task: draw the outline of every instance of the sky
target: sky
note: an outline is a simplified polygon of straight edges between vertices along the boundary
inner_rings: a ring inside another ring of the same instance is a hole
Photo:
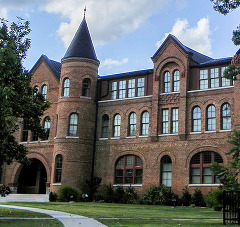
[[[31,47],[28,52],[28,55],[24,62],[24,66],[30,70],[34,65],[42,54],[47,55],[49,59],[60,62],[68,47],[83,18],[85,6],[86,8],[86,19],[98,59],[100,60],[99,75],[101,76],[147,69],[153,69],[153,63],[151,58],[169,33],[178,38],[183,44],[201,53],[216,59],[233,56],[238,49],[231,41],[232,36],[232,32],[240,23],[240,7],[225,16],[215,11],[210,0],[30,0],[0,0],[0,18],[4,18],[11,22],[16,22],[18,16],[30,22],[31,32],[29,36],[31,40]]]

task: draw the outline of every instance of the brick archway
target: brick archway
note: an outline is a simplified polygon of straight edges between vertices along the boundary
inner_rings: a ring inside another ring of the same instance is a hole
[[[43,164],[40,160],[33,158],[31,160],[30,158],[30,163],[22,166],[20,170],[17,182],[18,187],[17,189],[17,193],[24,194],[45,194],[46,192],[47,173],[45,168]]]

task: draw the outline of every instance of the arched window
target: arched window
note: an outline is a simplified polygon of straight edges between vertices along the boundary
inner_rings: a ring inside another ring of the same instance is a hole
[[[49,139],[50,129],[51,122],[49,117],[46,117],[43,122],[43,128],[45,132],[45,134],[43,138],[43,140],[48,140]]]
[[[169,72],[165,72],[164,75],[163,82],[164,86],[163,87],[163,91],[164,93],[169,92],[170,92],[170,73]]]
[[[216,129],[216,110],[214,105],[210,105],[209,107],[208,105],[207,112],[207,131],[215,131]]]
[[[69,128],[68,135],[71,136],[77,136],[78,126],[78,115],[76,113],[72,113],[69,118]]]
[[[131,136],[135,136],[136,134],[136,113],[132,112],[129,116],[129,131],[128,135]]]
[[[109,117],[106,113],[104,116],[103,114],[102,121],[102,130],[101,137],[104,138],[108,138],[109,130]]]
[[[118,114],[116,114],[114,118],[113,127],[113,137],[120,137],[120,133],[121,121],[121,116]]]
[[[173,90],[174,92],[178,92],[180,89],[180,73],[177,69],[174,73],[173,78]]]
[[[115,167],[115,184],[142,184],[143,166],[142,160],[137,156],[133,155],[127,155],[120,157],[117,161]]]
[[[171,158],[167,155],[165,155],[161,160],[161,184],[166,186],[167,187],[171,187],[172,177],[172,163]]]
[[[69,78],[65,78],[63,84],[63,96],[65,97],[69,97],[70,87],[70,82]]]
[[[148,135],[149,133],[149,113],[146,111],[142,113],[141,122],[141,135]]]
[[[63,161],[62,155],[58,154],[55,159],[55,183],[59,183],[61,182],[62,170],[62,159]]]
[[[43,85],[42,88],[42,94],[45,100],[47,99],[47,94],[48,90],[47,85]]]
[[[192,113],[192,131],[195,132],[200,132],[201,130],[201,110],[199,106],[197,106],[193,108]]]
[[[191,160],[190,176],[190,183],[193,184],[209,184],[220,183],[219,180],[210,169],[210,166],[215,162],[219,163],[223,163],[223,159],[222,158],[218,153],[209,151],[205,151],[207,152],[201,152],[194,155]]]
[[[231,129],[231,109],[229,104],[227,103],[226,103],[222,106],[221,113],[221,129],[225,130],[227,129]]]
[[[83,83],[82,87],[83,85],[82,90],[82,96],[90,97],[90,92],[91,80],[89,78],[85,78],[83,81]]]

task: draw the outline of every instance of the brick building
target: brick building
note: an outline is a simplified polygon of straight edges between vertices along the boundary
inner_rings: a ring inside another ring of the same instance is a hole
[[[139,192],[143,192],[151,185],[163,184],[172,188],[174,192],[180,194],[184,186],[189,186],[191,190],[197,187],[206,192],[220,185],[218,180],[210,170],[209,165],[214,162],[226,164],[228,160],[226,154],[230,147],[227,141],[227,136],[231,134],[232,128],[239,128],[240,111],[240,84],[222,77],[225,67],[231,64],[232,58],[214,59],[197,52],[180,43],[173,35],[169,35],[152,57],[153,65],[152,69],[137,71],[105,76],[98,76],[99,61],[97,58],[85,18],[82,22],[61,62],[56,62],[43,55],[37,61],[32,70],[33,75],[32,86],[37,88],[53,105],[44,113],[42,123],[44,129],[48,132],[46,137],[41,140],[27,129],[27,120],[23,121],[16,136],[20,143],[25,144],[29,150],[28,157],[32,159],[32,165],[24,166],[18,163],[2,166],[2,183],[10,187],[15,193],[46,193],[57,190],[61,185],[72,185],[86,191],[85,179],[90,179],[93,173],[97,176],[102,177],[102,183],[110,183],[116,186],[135,187]]]

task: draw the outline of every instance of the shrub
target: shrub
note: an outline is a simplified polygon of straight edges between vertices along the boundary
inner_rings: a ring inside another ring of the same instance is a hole
[[[101,177],[93,176],[94,177],[90,180],[86,180],[86,182],[88,186],[89,190],[88,188],[89,194],[89,200],[92,201],[96,199],[95,196],[95,195],[97,192],[100,186],[102,179]]]
[[[215,190],[210,191],[206,199],[206,202],[207,206],[213,208],[215,210],[221,210],[223,207],[223,191],[219,189]]]
[[[101,191],[102,197],[105,202],[110,203],[114,202],[114,190],[111,184],[104,184],[102,187]]]
[[[189,206],[191,204],[191,200],[192,198],[191,194],[190,194],[187,186],[185,186],[182,191],[181,201],[182,205],[187,206]]]
[[[57,194],[58,194],[58,198],[60,199],[60,201],[68,202],[71,201],[78,201],[78,200],[80,193],[76,188],[69,186],[64,186],[60,187]]]
[[[125,193],[124,189],[121,187],[117,187],[114,191],[114,199],[113,199],[115,203],[124,203],[124,199]]]
[[[131,204],[136,203],[139,197],[137,193],[134,188],[130,187],[128,188],[127,188],[124,194],[124,203]]]
[[[205,206],[205,203],[203,195],[200,189],[198,188],[197,187],[194,191],[192,198],[192,204],[195,204],[195,206]]]
[[[49,197],[49,201],[52,202],[56,202],[58,197],[57,193],[53,192],[50,192]]]
[[[152,186],[148,189],[143,198],[143,202],[144,204],[155,205],[168,205],[172,203],[171,199],[173,195],[172,191],[164,186],[165,185],[160,185],[162,186]]]

